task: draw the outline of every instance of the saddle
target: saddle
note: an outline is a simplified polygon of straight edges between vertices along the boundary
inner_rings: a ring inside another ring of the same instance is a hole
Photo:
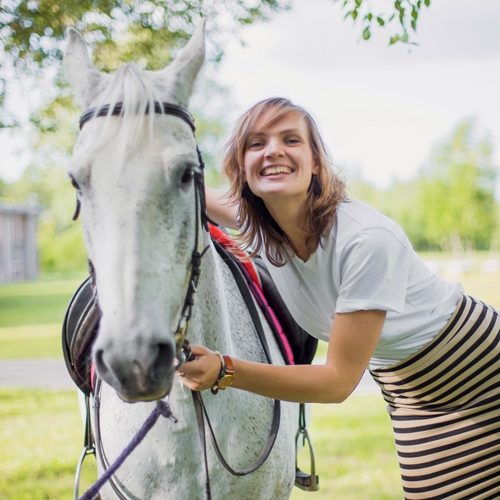
[[[67,370],[77,387],[88,397],[92,392],[91,373],[91,348],[97,334],[100,317],[100,313],[90,275],[80,285],[70,300],[64,317],[62,329],[62,348]]]

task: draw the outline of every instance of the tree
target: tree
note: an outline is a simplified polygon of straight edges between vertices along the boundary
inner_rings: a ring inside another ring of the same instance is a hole
[[[400,224],[411,241],[414,248],[420,250],[439,249],[439,245],[428,239],[425,233],[423,215],[419,201],[420,185],[420,179],[418,178],[403,182],[394,179],[389,188],[383,190],[379,190],[372,185],[357,178],[348,181],[348,189],[349,195],[356,199],[359,199],[368,203]]]
[[[215,42],[215,53],[209,55],[214,60],[220,57],[223,38],[239,24],[246,24],[268,17],[271,13],[287,7],[288,0],[256,0],[249,5],[246,0],[219,0],[215,1],[191,0],[94,0],[87,2],[76,0],[3,0],[0,5],[0,45],[4,52],[0,56],[0,67],[4,76],[0,79],[0,127],[17,125],[16,116],[5,111],[5,104],[13,79],[6,76],[8,70],[22,78],[31,75],[33,82],[37,78],[47,78],[47,69],[59,62],[62,56],[63,35],[67,26],[74,26],[83,33],[88,43],[99,43],[95,54],[100,63],[98,69],[113,70],[121,58],[112,57],[119,51],[129,60],[141,60],[150,69],[156,69],[166,65],[171,56],[170,51],[183,45],[193,31],[198,19],[202,16],[210,18],[211,39]]]
[[[422,169],[420,191],[418,200],[422,216],[426,238],[439,244],[442,249],[461,254],[464,250],[477,248],[486,249],[490,247],[493,235],[498,226],[498,206],[495,201],[494,190],[496,169],[492,162],[492,148],[488,138],[477,139],[473,120],[467,120],[457,126],[450,139],[434,149],[427,166]]]
[[[430,0],[396,0],[388,12],[376,12],[372,10],[370,0],[344,0],[342,8],[346,11],[345,18],[351,17],[354,22],[362,18],[362,36],[365,41],[370,39],[373,26],[380,28],[389,25],[396,19],[399,24],[399,32],[390,36],[389,44],[392,45],[398,42],[403,43],[412,43],[410,40],[410,30],[416,31],[419,16],[424,6],[429,8],[430,4]],[[332,0],[337,3],[340,0]]]

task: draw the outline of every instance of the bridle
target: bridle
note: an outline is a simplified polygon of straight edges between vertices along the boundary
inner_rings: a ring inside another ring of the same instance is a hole
[[[196,142],[199,169],[194,171],[195,207],[196,220],[195,241],[190,263],[190,275],[184,301],[175,335],[176,351],[176,370],[180,369],[185,362],[195,358],[186,337],[192,314],[198,282],[201,271],[201,260],[210,246],[206,246],[200,253],[200,227],[209,232],[209,220],[206,209],[204,174],[205,165],[199,148]],[[192,391],[193,398],[205,463],[206,481],[205,487],[207,499],[211,499],[210,483],[204,425],[204,418],[206,419],[216,453],[223,466],[233,475],[242,476],[255,471],[263,464],[269,455],[276,439],[280,421],[280,402],[275,400],[272,426],[269,437],[263,450],[254,463],[242,470],[233,470],[221,454],[200,393]],[[153,113],[174,116],[183,120],[191,129],[194,135],[196,129],[193,117],[186,109],[171,103],[153,102]],[[89,121],[95,118],[109,116],[123,116],[124,104],[119,102],[113,105],[104,105],[90,109],[82,114],[79,125],[80,129]],[[112,468],[117,469],[116,462],[110,468],[105,457],[100,437],[99,414],[100,399],[99,395],[100,379],[98,379],[95,394],[96,403],[95,408],[97,426],[96,439],[104,469],[110,472]],[[267,360],[271,363],[270,353],[263,332],[259,317],[251,298],[246,297],[247,305],[252,305],[251,314],[258,332]],[[153,426],[160,414],[176,422],[168,404],[159,400],[157,406],[145,424]],[[90,453],[91,444],[87,446],[88,433],[86,429],[86,444],[79,463],[75,485],[75,499],[78,494],[79,471],[84,458]],[[95,270],[89,259],[89,266],[97,303],[97,291],[95,283]],[[119,498],[126,500],[108,474],[108,480]],[[77,204],[73,221],[78,218],[80,211],[80,200],[77,195]],[[144,112],[150,113],[149,105]],[[90,425],[89,415],[86,424]],[[89,409],[87,400],[87,413]]]
[[[201,261],[204,254],[208,250],[208,246],[204,248],[202,252],[199,251],[200,235],[200,218],[202,228],[209,232],[209,220],[206,209],[204,182],[204,174],[205,166],[200,149],[196,142],[196,149],[198,160],[198,170],[193,170],[195,195],[195,240],[189,268],[191,270],[180,318],[175,332],[176,352],[176,370],[180,369],[187,359],[194,359],[187,339],[187,333],[197,291],[197,286],[201,270]],[[174,116],[183,120],[191,129],[194,135],[196,129],[194,119],[190,113],[183,107],[168,102],[153,102],[153,112],[157,114]],[[120,102],[113,105],[104,105],[87,110],[80,118],[79,125],[80,131],[88,121],[98,117],[117,116],[123,117],[124,111],[124,104]],[[77,206],[73,220],[77,219],[80,212],[80,201],[77,196]],[[146,115],[150,113],[149,104],[145,110]],[[93,270],[93,265],[89,260],[89,268]]]

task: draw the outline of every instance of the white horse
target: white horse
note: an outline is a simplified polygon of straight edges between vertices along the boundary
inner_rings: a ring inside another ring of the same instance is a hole
[[[99,410],[103,450],[112,463],[129,442],[155,406],[155,400],[170,392],[169,402],[178,423],[162,418],[113,477],[119,495],[108,485],[101,490],[102,498],[167,499],[193,500],[205,498],[205,474],[201,446],[191,394],[174,375],[175,343],[174,334],[180,319],[191,270],[191,258],[198,230],[200,250],[209,247],[202,259],[196,299],[189,328],[189,341],[244,359],[265,362],[265,357],[249,314],[231,272],[215,250],[198,217],[194,178],[200,168],[194,136],[188,124],[178,116],[151,113],[155,102],[168,102],[186,109],[194,80],[204,61],[204,22],[174,62],[159,72],[142,71],[132,64],[123,65],[115,74],[101,74],[92,65],[85,43],[76,30],[68,29],[64,65],[77,99],[84,110],[123,102],[122,115],[90,118],[79,134],[68,170],[79,200],[87,252],[95,270],[95,281],[102,315],[99,333],[93,349],[93,359],[99,375],[104,381]],[[231,388],[214,395],[207,391],[203,395],[221,451],[233,468],[245,468],[258,457],[270,434],[274,401]],[[295,406],[282,402],[281,424],[273,450],[264,465],[250,475],[235,478],[225,470],[208,442],[208,462],[213,498],[278,500],[290,498],[295,472],[294,454]],[[265,325],[266,336],[274,363],[283,361],[269,328]],[[99,474],[104,472],[98,460]]]

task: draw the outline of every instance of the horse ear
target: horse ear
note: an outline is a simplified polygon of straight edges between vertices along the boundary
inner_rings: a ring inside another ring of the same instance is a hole
[[[187,107],[195,79],[204,62],[205,56],[205,27],[206,21],[202,20],[198,25],[194,34],[175,60],[163,70],[156,72],[155,76],[160,81],[164,80],[164,82],[171,92],[169,99],[180,106]]]
[[[67,43],[63,59],[66,74],[72,87],[77,101],[84,109],[88,108],[101,89],[100,81],[104,78],[95,68],[90,59],[85,41],[75,28],[67,28],[66,35]]]

